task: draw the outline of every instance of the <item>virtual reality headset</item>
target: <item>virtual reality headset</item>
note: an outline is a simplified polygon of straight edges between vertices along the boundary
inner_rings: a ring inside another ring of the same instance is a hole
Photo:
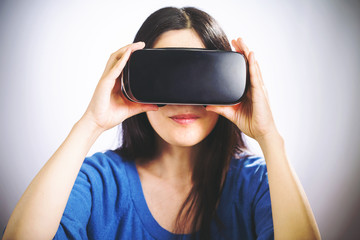
[[[210,50],[199,48],[151,48],[137,50],[132,53],[124,69],[121,86],[124,94],[130,101],[161,106],[169,104],[192,105],[233,105],[239,103],[245,97],[246,91],[249,86],[249,70],[248,63],[243,54],[231,51],[215,50]]]

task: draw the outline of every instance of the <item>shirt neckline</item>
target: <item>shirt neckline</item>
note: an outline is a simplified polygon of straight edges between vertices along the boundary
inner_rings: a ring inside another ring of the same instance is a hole
[[[148,232],[152,236],[156,239],[176,239],[180,237],[185,240],[186,239],[190,239],[191,234],[174,234],[160,226],[160,224],[155,220],[150,211],[146,202],[141,183],[139,175],[134,161],[130,161],[126,160],[125,162],[126,170],[128,176],[130,187],[132,201],[135,207],[137,213],[141,221]]]

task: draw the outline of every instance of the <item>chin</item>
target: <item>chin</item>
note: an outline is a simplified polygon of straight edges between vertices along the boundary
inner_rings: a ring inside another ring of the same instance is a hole
[[[164,139],[168,144],[179,147],[192,147],[198,144],[203,141],[206,137],[207,136],[192,136],[180,137],[179,135]]]
[[[178,142],[168,143],[171,144],[172,146],[181,147],[192,147],[196,145],[202,141],[198,141],[200,142]]]

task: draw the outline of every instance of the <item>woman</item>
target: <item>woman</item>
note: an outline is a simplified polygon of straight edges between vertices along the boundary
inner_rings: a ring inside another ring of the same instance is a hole
[[[236,51],[244,54],[249,62],[251,86],[244,101],[234,106],[167,105],[159,108],[155,105],[134,103],[127,100],[121,92],[121,79],[123,69],[132,52],[142,48],[185,47],[231,50],[226,36],[213,18],[204,12],[195,8],[169,8],[159,9],[149,16],[138,31],[133,43],[126,46],[111,55],[86,112],[74,126],[66,139],[33,180],[14,209],[3,239],[21,238],[30,239],[68,238],[73,239],[93,238],[98,239],[166,239],[195,237],[201,239],[274,239],[319,239],[320,235],[312,212],[303,190],[286,157],[284,142],[275,125],[258,63],[255,58],[240,38],[231,42]],[[99,134],[121,123],[123,130],[123,144],[118,150],[95,154],[83,160]],[[259,144],[264,154],[264,159],[246,154],[246,148],[242,138],[242,133],[254,138]]]

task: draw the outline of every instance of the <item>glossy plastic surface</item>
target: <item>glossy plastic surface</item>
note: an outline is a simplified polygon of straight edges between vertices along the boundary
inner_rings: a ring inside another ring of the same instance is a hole
[[[158,48],[154,49],[143,49],[133,52],[124,70],[124,75],[122,85],[122,91],[129,100],[136,102],[158,104],[180,104],[203,105],[231,105],[239,103],[243,98],[249,83],[248,63],[243,55],[237,52],[216,50],[211,50],[196,48]]]

